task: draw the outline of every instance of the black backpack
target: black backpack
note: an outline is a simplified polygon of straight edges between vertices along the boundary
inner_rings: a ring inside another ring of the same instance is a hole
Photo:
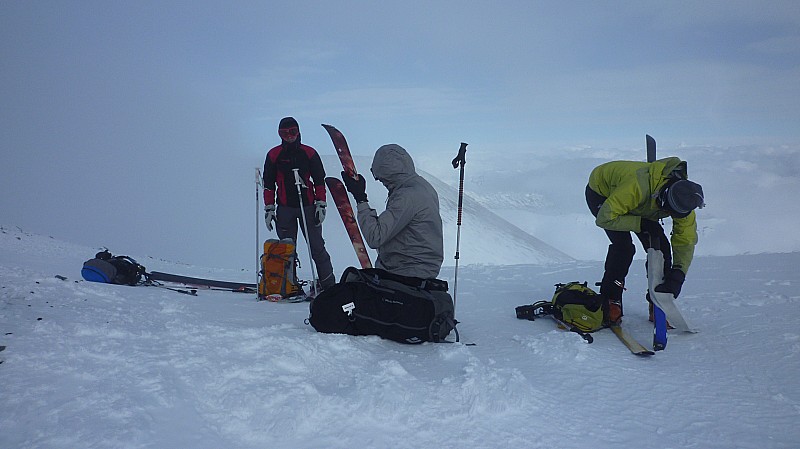
[[[318,332],[357,335],[375,335],[401,343],[416,344],[424,342],[444,342],[451,331],[455,332],[458,341],[453,301],[448,291],[447,281],[435,279],[424,279],[401,276],[379,269],[357,269],[349,266],[344,272],[339,283],[325,290],[311,301],[309,322]]]
[[[128,256],[113,256],[107,249],[96,254],[94,258],[84,262],[81,272],[82,276],[86,281],[127,285],[137,285],[142,279],[146,272],[145,267],[139,264],[132,258]]]

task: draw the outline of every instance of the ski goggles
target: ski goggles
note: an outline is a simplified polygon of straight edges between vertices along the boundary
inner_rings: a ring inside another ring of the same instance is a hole
[[[289,128],[282,128],[278,130],[279,136],[284,140],[288,140],[295,139],[299,134],[299,127],[291,127]]]

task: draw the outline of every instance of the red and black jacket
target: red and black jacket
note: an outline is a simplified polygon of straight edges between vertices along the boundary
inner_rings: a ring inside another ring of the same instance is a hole
[[[293,169],[298,168],[301,179],[308,188],[302,188],[304,199],[303,206],[311,206],[315,200],[326,201],[326,191],[324,182],[325,176],[325,171],[320,157],[314,148],[303,144],[286,146],[282,144],[271,149],[267,154],[263,170],[264,200],[265,205],[275,204],[277,198],[277,205],[299,208],[300,207]]]

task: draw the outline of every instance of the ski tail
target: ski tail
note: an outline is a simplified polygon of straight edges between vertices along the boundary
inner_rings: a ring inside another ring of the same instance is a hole
[[[656,152],[656,142],[654,138],[649,135],[646,135],[647,162],[653,162],[657,159]]]
[[[612,331],[619,339],[630,351],[633,354],[639,356],[653,356],[655,353],[645,347],[637,341],[619,324],[614,324],[609,326]]]

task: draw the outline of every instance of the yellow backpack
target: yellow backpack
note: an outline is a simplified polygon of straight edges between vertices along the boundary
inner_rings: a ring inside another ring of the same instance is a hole
[[[554,315],[560,320],[579,329],[584,332],[593,332],[603,328],[603,312],[602,308],[603,298],[596,292],[587,286],[587,282],[571,282],[564,284],[556,284],[556,289],[551,302]]]
[[[296,268],[297,258],[294,240],[287,238],[282,240],[269,239],[264,242],[264,251],[261,257],[261,269],[258,290],[259,299],[266,299],[271,295],[279,295],[283,298],[289,298],[304,294],[296,276]]]

